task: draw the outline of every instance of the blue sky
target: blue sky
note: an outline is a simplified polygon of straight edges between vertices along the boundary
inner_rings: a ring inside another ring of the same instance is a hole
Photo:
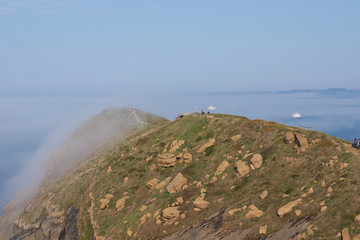
[[[360,63],[360,2],[323,0],[311,1],[262,1],[172,0],[148,0],[144,1],[130,0],[60,0],[56,1],[40,0],[0,0],[0,95],[35,95],[114,96],[118,94],[137,94],[171,92],[191,92],[277,90],[337,87],[359,89]]]

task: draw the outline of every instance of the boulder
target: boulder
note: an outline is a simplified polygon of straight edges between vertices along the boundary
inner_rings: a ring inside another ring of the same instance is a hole
[[[263,211],[259,210],[253,203],[249,208],[249,210],[247,214],[245,216],[247,219],[258,218],[262,216],[263,215]]]
[[[286,132],[285,137],[285,141],[284,139],[285,143],[289,144],[293,142],[295,138],[294,133],[292,132]]]
[[[267,225],[263,225],[265,226],[261,226],[259,230],[259,234],[261,234],[265,235],[267,232]]]
[[[262,192],[259,197],[260,197],[261,200],[265,199],[267,197],[268,193],[268,191],[266,190]]]
[[[220,175],[228,168],[230,164],[228,163],[230,162],[224,161],[218,166],[218,167],[215,173],[215,176]]]
[[[202,196],[199,196],[193,203],[193,205],[197,208],[203,209],[209,206],[210,202],[204,200]]]
[[[157,158],[157,162],[159,166],[160,167],[164,168],[173,167],[176,165],[176,156],[174,154],[170,153],[166,153],[162,154],[159,154]]]
[[[246,176],[250,173],[250,169],[248,165],[243,161],[240,160],[235,163],[235,169],[236,167],[238,177],[242,177]]]
[[[116,206],[117,211],[121,211],[125,206],[126,204],[126,200],[130,197],[126,196],[122,198],[118,200],[117,199]]]
[[[201,147],[200,148],[200,149],[196,151],[199,153],[204,153],[206,149],[214,144],[216,140],[215,139],[211,139]]]
[[[302,199],[300,198],[298,199],[293,201],[279,208],[278,213],[277,213],[279,217],[281,217],[286,214],[292,211],[292,209],[300,203]]]
[[[184,144],[184,140],[174,140],[171,145],[169,152],[172,153],[173,153],[178,149]]]
[[[297,144],[300,148],[307,148],[309,145],[307,140],[304,134],[300,133],[294,133],[295,137],[295,140]]]
[[[260,168],[263,162],[263,158],[262,158],[261,154],[254,154],[251,159],[252,160],[250,160],[254,167],[256,168]]]
[[[179,212],[178,207],[168,207],[163,210],[163,217],[167,219],[171,219],[178,218],[180,215],[180,210]]]
[[[342,240],[351,240],[350,237],[349,233],[348,228],[344,228],[343,230],[342,228],[341,237],[342,235]]]
[[[180,192],[185,184],[188,182],[188,179],[184,177],[181,173],[178,173],[173,180],[169,183],[167,187],[167,191],[170,193],[173,193]]]
[[[147,182],[146,185],[147,187],[151,189],[155,189],[156,185],[160,184],[159,183],[159,179],[155,178],[153,178],[153,179]]]
[[[358,215],[354,218],[354,222],[359,225],[360,225],[360,214]]]

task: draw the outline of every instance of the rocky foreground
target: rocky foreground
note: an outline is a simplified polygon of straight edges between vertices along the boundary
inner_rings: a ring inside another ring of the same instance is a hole
[[[116,144],[91,156],[85,164],[38,195],[27,207],[21,216],[17,219],[13,239],[87,239],[310,239],[360,239],[360,204],[359,191],[360,161],[358,152],[347,142],[318,132],[294,128],[275,123],[219,114],[211,115],[193,114],[172,122],[165,122],[143,129],[123,143]]]

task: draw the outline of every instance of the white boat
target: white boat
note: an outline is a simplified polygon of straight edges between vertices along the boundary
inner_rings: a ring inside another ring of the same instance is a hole
[[[291,115],[293,118],[301,118],[302,117],[300,113],[298,112],[295,113]]]

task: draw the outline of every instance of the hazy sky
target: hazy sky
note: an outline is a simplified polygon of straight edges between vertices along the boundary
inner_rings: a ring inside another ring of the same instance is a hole
[[[311,0],[306,1],[250,0],[246,1],[236,0],[97,0],[0,0],[0,95],[96,95],[107,96],[128,93],[179,91],[185,92],[198,91],[221,91],[276,90],[338,87],[360,89],[360,13],[360,1]]]

